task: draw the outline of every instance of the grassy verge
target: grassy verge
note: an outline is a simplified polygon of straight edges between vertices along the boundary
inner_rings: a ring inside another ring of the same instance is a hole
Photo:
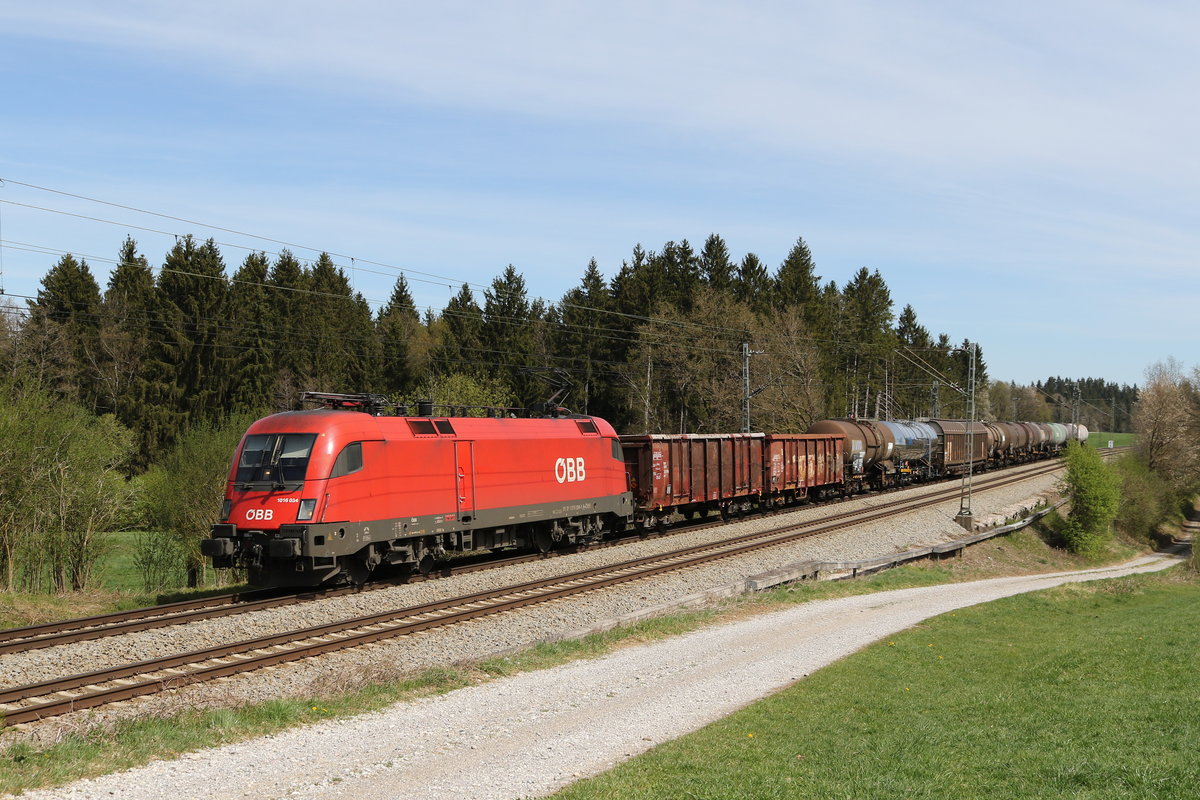
[[[1112,441],[1115,447],[1122,447],[1136,445],[1136,435],[1132,433],[1089,432],[1088,445],[1094,448],[1103,448],[1108,446],[1108,442]]]
[[[1066,586],[1003,600],[938,617],[820,671],[800,683],[692,735],[661,746],[605,774],[570,787],[557,796],[564,798],[840,798],[1117,797],[1192,798],[1200,781],[1200,766],[1194,755],[1200,712],[1194,657],[1200,649],[1200,584],[1178,568],[1169,573]]]
[[[144,592],[142,578],[134,561],[140,532],[122,531],[105,533],[105,545],[102,556],[96,566],[95,587],[86,591],[57,595],[48,594],[0,593],[0,629],[18,627],[160,604],[211,594],[219,594],[247,588],[243,586],[218,586],[210,580],[216,575],[209,569],[210,586],[194,589],[180,589],[159,593]]]
[[[188,710],[172,715],[88,729],[85,725],[48,748],[21,742],[10,744],[14,737],[0,729],[0,794],[56,784],[122,769],[184,752],[242,740],[331,717],[341,717],[380,709],[399,701],[450,690],[497,677],[601,655],[613,649],[682,633],[699,627],[810,600],[994,576],[1072,569],[1125,558],[1128,551],[1115,549],[1107,558],[1088,561],[1048,548],[1035,533],[1028,529],[969,549],[961,559],[913,564],[853,581],[803,583],[748,597],[716,610],[677,614],[573,641],[539,645],[512,656],[487,660],[471,667],[431,670],[415,676],[359,676],[360,687],[347,692],[344,687],[309,687],[310,697],[278,701],[235,710]]]
[[[304,699],[282,699],[237,709],[194,710],[89,729],[66,735],[53,746],[39,747],[25,741],[12,743],[0,753],[0,794],[24,791],[101,775],[194,750],[231,743],[330,718],[345,717],[382,709],[395,703],[441,693],[518,672],[541,669],[574,660],[595,657],[618,647],[675,635],[697,628],[718,617],[717,612],[706,611],[643,622],[637,625],[576,640],[542,644],[511,656],[489,659],[471,667],[434,669],[400,679],[389,676],[358,676],[366,684],[353,691],[319,693]],[[0,748],[6,735],[0,728]]]

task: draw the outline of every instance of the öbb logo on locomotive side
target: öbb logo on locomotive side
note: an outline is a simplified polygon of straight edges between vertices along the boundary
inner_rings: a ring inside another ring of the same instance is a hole
[[[573,482],[583,481],[586,476],[585,465],[585,461],[583,457],[576,458],[559,458],[555,463],[555,476],[558,483]]]

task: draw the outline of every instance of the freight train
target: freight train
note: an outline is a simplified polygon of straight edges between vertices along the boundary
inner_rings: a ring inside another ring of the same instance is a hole
[[[860,419],[820,421],[803,434],[750,433],[619,436],[605,420],[552,407],[542,417],[443,415],[427,403],[410,416],[380,395],[305,394],[321,408],[271,415],[252,424],[239,443],[228,477],[220,519],[200,548],[216,567],[246,569],[250,583],[265,586],[313,586],[345,582],[360,584],[379,569],[428,572],[454,554],[503,548],[550,549],[591,543],[629,528],[658,529],[676,520],[718,513],[725,517],[813,499],[905,484],[1052,455],[1070,439],[1087,440],[1086,428],[1050,423],[971,423],[953,420],[887,421]]]

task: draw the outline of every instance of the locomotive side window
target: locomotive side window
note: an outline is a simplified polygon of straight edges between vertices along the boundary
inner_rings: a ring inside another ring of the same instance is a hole
[[[355,442],[345,446],[336,459],[329,478],[335,478],[350,474],[361,470],[363,466],[362,447],[362,442]]]
[[[247,437],[241,454],[235,479],[239,483],[275,483],[303,482],[316,434],[256,434]]]
[[[615,438],[611,439],[612,447],[612,454],[614,459],[620,461],[624,461],[623,452],[619,439]]]

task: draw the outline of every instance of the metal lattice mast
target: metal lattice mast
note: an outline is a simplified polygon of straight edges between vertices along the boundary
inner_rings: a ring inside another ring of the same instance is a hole
[[[971,497],[973,466],[973,448],[975,413],[976,370],[976,344],[971,341],[968,387],[968,403],[967,442],[968,458],[967,469],[964,475],[958,518],[965,523],[969,523],[972,516],[971,503]]]
[[[749,370],[750,354],[748,342],[742,342],[743,371],[743,433],[750,433],[750,385]]]

